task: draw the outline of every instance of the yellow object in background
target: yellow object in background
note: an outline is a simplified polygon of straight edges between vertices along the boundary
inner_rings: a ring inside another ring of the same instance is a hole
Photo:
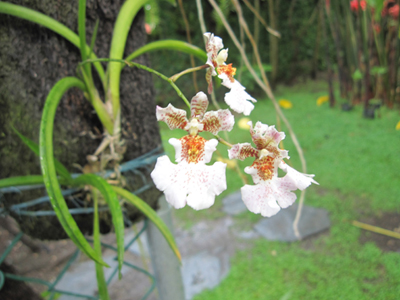
[[[249,130],[250,128],[250,127],[247,123],[252,120],[248,119],[250,118],[244,117],[240,119],[238,123],[239,128],[245,130]]]
[[[322,96],[318,98],[316,103],[319,107],[320,106],[324,103],[329,101],[329,96],[325,95],[327,96]]]
[[[293,106],[292,102],[286,99],[280,99],[278,102],[281,107],[285,109],[289,109],[293,107]]]
[[[396,126],[396,130],[400,130],[400,121],[399,121]]]

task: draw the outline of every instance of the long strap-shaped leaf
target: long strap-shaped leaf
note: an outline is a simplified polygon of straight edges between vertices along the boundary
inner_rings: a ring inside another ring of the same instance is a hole
[[[124,53],[127,37],[133,20],[139,10],[148,0],[127,0],[122,6],[117,18],[114,28],[113,35],[111,43],[110,52],[110,59],[122,59]],[[111,99],[113,110],[114,119],[119,112],[120,108],[120,97],[119,92],[120,82],[121,64],[116,62],[111,62],[109,65],[109,73],[110,83],[109,87],[111,94]]]
[[[102,255],[101,244],[99,224],[98,201],[96,191],[92,192],[93,198],[94,211],[93,228],[93,243],[96,253],[100,256]],[[95,262],[96,275],[98,286],[98,292],[101,300],[108,300],[110,299],[103,269],[103,266]]]
[[[115,192],[136,207],[148,218],[156,225],[172,249],[179,260],[181,260],[181,256],[172,234],[168,228],[162,220],[150,206],[145,202],[137,196],[126,190],[122,188],[118,187],[112,186]]]
[[[10,3],[0,2],[0,13],[2,13],[18,17],[41,25],[53,31],[62,36],[69,41],[74,45],[79,48],[80,46],[80,40],[77,34],[64,25],[53,19],[41,13],[34,11],[34,10]],[[94,65],[103,83],[105,82],[105,75],[103,67],[100,63],[95,63]],[[89,47],[90,46],[86,45],[86,53],[88,54],[91,52]],[[97,58],[95,54],[91,53],[89,58],[95,59]]]
[[[23,135],[17,130],[13,127],[12,128],[14,131],[19,137],[23,142],[26,145],[37,155],[39,156],[39,146],[33,141]],[[55,160],[55,166],[57,173],[70,183],[72,179],[71,175],[63,164],[56,159]]]
[[[0,188],[11,187],[29,185],[41,185],[44,183],[42,175],[29,175],[25,176],[18,176],[2,179],[0,181]]]
[[[205,63],[207,60],[207,56],[206,52],[202,49],[196,46],[190,44],[186,42],[177,40],[160,40],[162,41],[157,41],[146,44],[129,55],[125,60],[130,61],[143,54],[147,52],[155,51],[160,50],[174,50],[179,51],[196,56],[200,59]],[[122,65],[123,68],[126,65]]]
[[[110,184],[108,184],[106,180],[99,176],[94,174],[85,174],[78,177],[74,180],[74,185],[78,184],[81,185],[90,185],[98,189],[104,198],[109,207],[112,217],[115,233],[116,231],[117,249],[119,269],[119,275],[121,278],[121,269],[123,264],[124,250],[124,224],[122,212],[117,195]]]
[[[107,264],[95,252],[86,240],[70,213],[67,205],[62,195],[55,168],[53,150],[53,125],[57,107],[62,97],[67,90],[73,87],[77,87],[84,91],[85,89],[84,83],[75,77],[66,77],[57,82],[50,92],[46,100],[42,115],[40,130],[40,139],[39,143],[40,151],[40,161],[44,182],[53,208],[62,226],[67,234],[80,250],[94,260],[106,266]]]

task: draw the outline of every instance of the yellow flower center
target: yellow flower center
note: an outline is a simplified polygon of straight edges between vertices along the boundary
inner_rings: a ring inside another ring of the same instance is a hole
[[[233,68],[231,63],[227,65],[221,65],[217,70],[219,74],[223,74],[222,73],[226,74],[231,82],[234,82],[234,78],[233,77],[236,73],[236,68]]]
[[[197,135],[196,136],[188,135],[186,136],[185,136],[180,139],[182,143],[182,159],[187,161],[189,163],[197,163],[203,158],[204,154],[204,148],[206,140],[202,137]]]

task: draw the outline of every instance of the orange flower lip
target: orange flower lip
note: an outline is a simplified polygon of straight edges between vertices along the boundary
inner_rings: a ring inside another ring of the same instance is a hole
[[[231,82],[234,82],[234,78],[233,77],[236,73],[236,68],[233,68],[231,63],[227,65],[223,65],[219,66],[217,70],[219,74],[223,73],[226,74]]]
[[[270,156],[266,156],[261,159],[256,159],[253,163],[251,167],[257,169],[257,173],[260,178],[265,181],[273,179],[274,173],[275,158]]]
[[[180,140],[182,144],[182,160],[184,160],[188,162],[189,163],[197,163],[203,158],[204,154],[205,139],[202,137],[197,135],[193,136],[188,135],[183,137]]]

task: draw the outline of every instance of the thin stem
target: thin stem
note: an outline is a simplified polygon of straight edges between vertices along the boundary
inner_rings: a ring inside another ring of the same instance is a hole
[[[89,97],[89,101],[92,105],[96,112],[102,124],[108,133],[112,135],[114,131],[114,123],[111,116],[109,114],[104,104],[100,98],[98,92],[95,88],[92,81],[89,79],[83,68],[81,68],[81,73],[83,77],[87,90]],[[85,64],[82,63],[78,65],[81,67]]]
[[[170,77],[170,79],[174,82],[182,76],[186,74],[187,74],[201,70],[208,68],[209,68],[209,65],[205,64],[205,65],[200,66],[187,69]]]
[[[283,121],[288,129],[289,133],[296,148],[297,149],[302,166],[303,173],[306,173],[306,163],[303,151],[297,138],[289,122],[284,115],[277,102],[271,89],[269,82],[263,69],[259,54],[257,49],[254,49],[254,52],[263,80],[262,82],[251,65],[243,48],[240,44],[237,38],[229,24],[225,18],[221,10],[214,0],[208,0],[214,8],[218,14],[226,29],[231,38],[238,49],[248,69],[257,83],[264,91],[271,100],[277,113]],[[239,18],[241,26],[244,28],[253,47],[256,47],[254,40],[242,15],[240,5],[237,0],[232,0],[236,7],[238,11]],[[299,202],[299,208],[301,208],[304,200]],[[297,214],[300,218],[301,209],[298,209]]]
[[[251,65],[248,59],[246,54],[241,46],[232,29],[225,18],[222,12],[214,0],[209,0],[209,1],[217,12],[221,19],[230,36],[238,49],[248,69],[252,75],[256,82],[264,91],[273,103],[274,107],[278,114],[282,119],[288,129],[290,135],[292,139],[297,151],[298,151],[302,166],[302,172],[306,174],[306,163],[302,149],[296,135],[293,130],[291,125],[284,115],[278,104],[272,91],[269,82],[263,69],[261,60],[257,50],[254,50],[256,56],[259,69],[260,69],[263,81],[259,78],[254,69]],[[248,37],[251,42],[253,46],[256,46],[249,31],[245,21],[242,16],[240,19],[242,24],[247,28],[246,33],[248,33]]]
[[[155,70],[143,65],[139,64],[140,63],[131,62],[126,60],[118,59],[103,58],[101,59],[94,59],[96,60],[90,59],[85,61],[79,64],[82,65],[87,63],[100,62],[120,62],[120,63],[128,65],[130,67],[136,67],[147,71],[158,76],[162,79],[168,82],[174,89],[177,93],[180,98],[184,101],[186,105],[190,108],[190,103],[181,91],[171,79]]]
[[[356,221],[353,221],[352,224],[357,227],[370,231],[384,235],[395,238],[400,239],[400,234],[396,232],[378,227],[360,222]]]
[[[78,11],[78,30],[80,42],[80,48],[82,62],[88,58],[88,54],[86,51],[86,0],[79,0]],[[81,72],[85,72],[90,81],[93,81],[92,77],[91,66],[89,65],[85,65],[84,70]],[[89,55],[91,54],[92,48],[90,48],[90,52]]]
[[[183,2],[182,0],[178,0],[179,6],[182,16],[185,26],[186,35],[187,41],[189,44],[192,44],[191,40],[190,29],[189,21],[188,20],[183,6]],[[197,78],[196,73],[193,73],[193,81],[194,87],[196,92],[198,92]],[[195,67],[195,63],[193,55],[190,55],[190,62],[193,69]]]
[[[208,32],[207,31],[206,29],[204,17],[203,10],[201,3],[201,0],[196,0],[196,4],[198,12],[198,17],[200,25],[200,26],[202,33]]]
[[[281,34],[280,33],[269,26],[268,25],[265,20],[254,7],[250,4],[248,0],[243,0],[243,1],[246,5],[253,13],[256,17],[263,25],[268,32],[273,35],[277,37],[277,38],[281,38]]]
[[[232,148],[233,145],[221,138],[220,136],[216,135],[215,134],[215,138],[219,141],[218,142],[225,145],[230,148]]]

